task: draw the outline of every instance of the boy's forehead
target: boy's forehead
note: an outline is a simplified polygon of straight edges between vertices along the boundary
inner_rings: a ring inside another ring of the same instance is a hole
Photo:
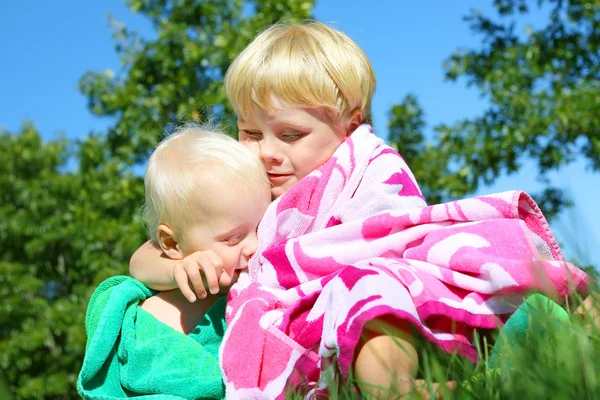
[[[238,115],[237,122],[238,126],[245,127],[252,125],[285,126],[294,126],[300,128],[317,120],[324,122],[329,121],[329,111],[326,107],[292,106],[273,108],[272,110],[257,110],[252,115],[245,118]]]
[[[251,107],[249,107],[248,111],[243,114],[237,113],[238,123],[251,123],[255,121],[276,116],[279,110],[292,107],[279,99],[275,94],[271,93],[267,96],[260,103],[252,102]]]
[[[260,120],[278,121],[298,119],[302,112],[312,112],[325,108],[316,106],[312,104],[299,104],[284,100],[278,93],[271,91],[268,96],[263,96],[262,101],[258,103],[253,102],[251,109],[246,114],[237,114],[238,123],[245,124],[251,123]]]

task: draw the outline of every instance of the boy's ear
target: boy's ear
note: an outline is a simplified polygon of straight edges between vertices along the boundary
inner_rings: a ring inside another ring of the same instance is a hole
[[[183,253],[181,250],[179,245],[175,239],[173,232],[167,225],[161,224],[157,229],[157,235],[159,244],[162,250],[166,256],[172,259],[179,260],[184,258]]]
[[[362,111],[359,109],[354,109],[356,110],[352,111],[347,121],[347,132],[346,136],[350,136],[362,123],[363,122],[363,118]]]

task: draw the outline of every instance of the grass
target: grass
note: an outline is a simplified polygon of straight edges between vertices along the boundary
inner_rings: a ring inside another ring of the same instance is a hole
[[[437,398],[452,399],[600,399],[600,328],[588,317],[583,319],[574,313],[569,313],[566,321],[559,321],[555,315],[539,309],[535,316],[529,316],[529,325],[518,346],[504,344],[502,356],[495,359],[494,369],[490,365],[490,356],[493,346],[484,339],[479,341],[479,362],[472,363],[456,355],[443,355],[430,344],[425,344],[420,353],[420,376],[431,390],[435,382],[456,381],[456,389],[437,392]],[[353,382],[348,382],[330,394],[331,399],[359,399],[363,398],[353,389]],[[421,399],[421,395],[414,393],[401,397],[409,399]],[[498,341],[505,340],[504,332],[500,330]],[[294,399],[302,397],[293,395],[287,397]],[[388,398],[399,398],[397,395]]]

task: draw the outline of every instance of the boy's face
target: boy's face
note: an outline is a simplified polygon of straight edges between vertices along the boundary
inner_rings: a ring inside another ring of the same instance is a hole
[[[241,271],[247,268],[250,257],[255,253],[257,245],[257,230],[259,223],[271,201],[269,190],[266,184],[263,190],[252,190],[235,188],[236,185],[220,185],[221,187],[208,189],[210,196],[204,191],[204,198],[198,206],[196,212],[202,210],[202,214],[208,216],[198,223],[189,225],[183,232],[183,238],[178,245],[185,256],[197,251],[211,250],[222,259],[225,271],[232,279],[233,284]],[[207,196],[210,200],[206,201]]]
[[[335,126],[330,121],[324,109],[281,108],[270,114],[256,113],[251,120],[246,121],[238,120],[239,136],[239,141],[258,155],[266,169],[270,181],[272,185],[271,192],[273,198],[279,197],[300,180],[325,163],[333,154],[340,144],[345,141],[349,132]]]

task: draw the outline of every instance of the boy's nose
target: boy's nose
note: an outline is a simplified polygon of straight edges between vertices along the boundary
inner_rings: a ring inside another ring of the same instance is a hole
[[[262,160],[266,162],[280,161],[281,157],[277,145],[270,140],[262,140],[259,145],[259,155]]]

